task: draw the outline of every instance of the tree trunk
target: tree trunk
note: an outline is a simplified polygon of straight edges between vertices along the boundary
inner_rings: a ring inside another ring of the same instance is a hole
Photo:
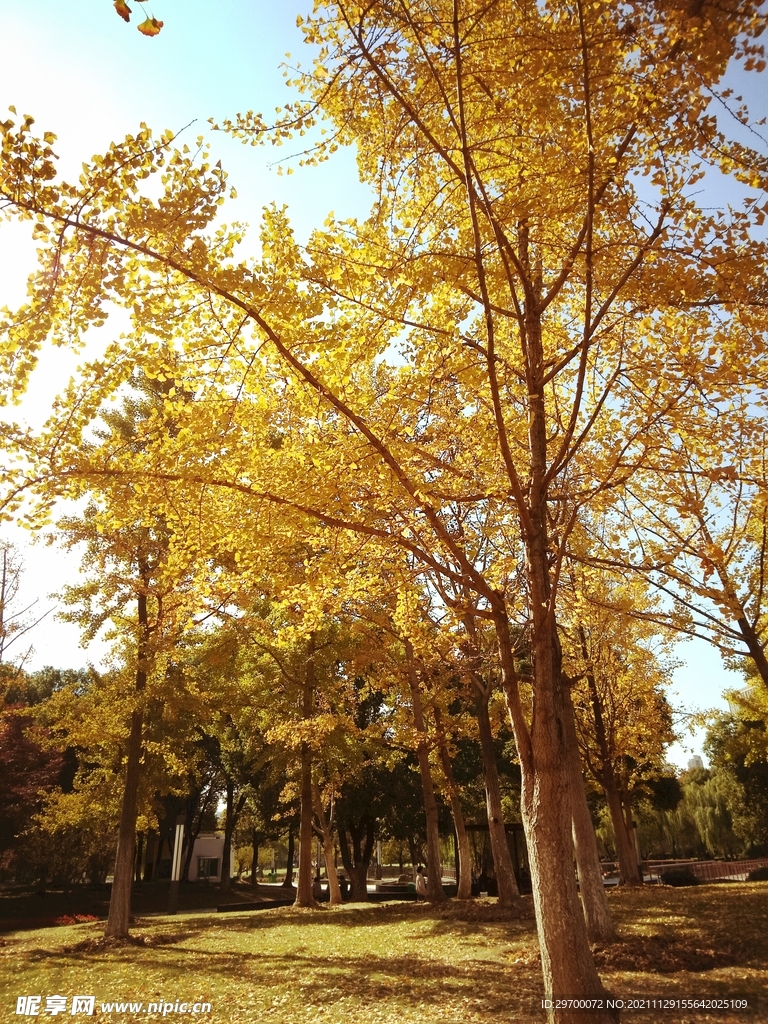
[[[144,881],[154,880],[156,876],[157,864],[159,856],[161,840],[159,834],[153,830],[149,830],[147,838],[147,844],[149,844],[149,839],[152,838],[151,860],[147,859],[144,871]]]
[[[236,805],[234,799],[234,780],[227,777],[226,786],[226,812],[224,832],[224,844],[222,854],[221,891],[228,891],[231,887],[231,855],[233,835],[241,812],[246,800],[245,794],[240,795]]]
[[[611,771],[603,773],[603,779],[602,784],[613,828],[619,866],[619,884],[623,886],[638,886],[642,884],[642,879],[637,859],[637,853],[632,836],[628,829],[622,804],[621,794],[617,786],[614,773]]]
[[[419,864],[422,863],[420,844],[417,844],[414,836],[409,834],[407,838],[414,879],[415,879],[416,870]]]
[[[136,709],[132,712],[128,745],[126,771],[124,786],[115,865],[105,937],[128,938],[130,923],[131,890],[132,886],[139,783],[140,783],[143,715],[141,710]],[[148,618],[146,589],[142,588],[137,600],[139,637],[138,641],[135,691],[138,695],[146,689],[147,675],[147,650]],[[148,571],[143,561],[140,561],[140,580],[146,587]]]
[[[560,683],[560,663],[554,620],[550,629],[543,613],[548,605],[540,584],[532,588],[531,605],[538,620],[534,634],[534,705],[530,730],[522,709],[506,610],[497,606],[495,616],[502,665],[503,681],[521,764],[522,784],[522,815],[527,844],[541,956],[545,997],[605,998],[607,994],[598,975],[589,945],[584,916],[578,897],[572,855],[570,780],[562,717],[558,707],[557,688]],[[584,1024],[584,1014],[565,1007],[548,1011],[550,1024]],[[619,1014],[606,1010],[595,1010],[589,1014],[590,1024],[614,1024]],[[539,573],[530,571],[533,583],[546,565],[546,552],[534,552]]]
[[[603,788],[613,828],[619,865],[620,885],[632,886],[643,884],[632,839],[627,830],[622,808],[621,796],[614,772],[613,763],[604,721],[602,704],[594,674],[587,670],[586,677],[595,724],[595,731],[601,762],[601,768],[598,780]],[[587,659],[586,637],[583,628],[579,628],[583,656]]]
[[[317,906],[312,891],[313,880],[312,871],[313,821],[312,762],[311,747],[304,741],[301,745],[301,793],[299,843],[299,865],[295,906],[307,908]],[[303,689],[302,718],[306,722],[312,714],[315,680],[314,633],[308,639],[307,656]]]
[[[295,836],[293,827],[289,827],[288,836],[288,841],[287,864],[285,877],[282,883],[283,887],[293,887],[293,867],[295,844]]]
[[[334,858],[334,847],[330,829],[327,834],[323,834],[323,846],[329,889],[329,900],[331,905],[339,905],[342,901],[341,894],[337,871]]]
[[[457,899],[470,899],[472,883],[470,847],[457,787],[454,777],[440,710],[436,705],[434,711],[438,749],[442,767],[446,780],[455,830],[455,838],[457,857]]]
[[[735,615],[736,621],[746,646],[764,685],[768,687],[768,661],[763,644],[753,623],[749,621],[746,611],[734,587],[725,564],[720,561],[716,564],[717,570],[727,601],[727,606],[734,611],[738,609]],[[714,546],[707,522],[700,518],[703,537],[707,544]],[[765,532],[761,552],[761,560],[765,555]]]
[[[764,685],[768,687],[768,660],[757,632],[751,623],[747,619],[743,614],[736,620],[743,638]]]
[[[311,751],[307,743],[302,743],[301,750],[301,806],[299,836],[299,861],[295,907],[312,907],[317,905],[312,893],[313,878],[312,873],[312,857],[313,837],[312,818],[313,814],[312,797],[312,764]]]
[[[338,832],[342,861],[349,876],[351,891],[351,899],[355,902],[364,902],[368,901],[367,884],[367,873],[373,851],[376,825],[375,821],[368,821],[365,826],[361,823],[355,824],[348,822],[346,826],[340,825]],[[349,838],[352,842],[350,848]]]
[[[606,897],[595,834],[587,801],[580,758],[570,686],[564,678],[561,693],[563,708],[563,719],[569,751],[571,791],[572,831],[578,869],[579,889],[590,943],[609,943],[616,940],[616,933]]]
[[[203,800],[201,788],[195,788],[190,796],[185,831],[187,843],[184,866],[180,880],[189,880],[189,875],[194,849],[195,842],[199,835],[202,824],[204,812],[210,800],[210,786]],[[196,809],[200,811],[197,817],[197,825],[195,826]]]
[[[142,856],[143,854],[145,840],[145,836],[144,832],[140,832],[137,837],[134,867],[134,881],[138,882],[141,881]]]
[[[331,905],[339,905],[342,901],[341,894],[335,860],[335,854],[333,842],[333,799],[331,803],[330,813],[326,816],[321,793],[318,785],[313,783],[313,793],[315,812],[319,824],[317,830],[322,838],[325,862],[329,888],[329,900]]]
[[[135,841],[142,738],[142,715],[140,711],[133,711],[131,719],[131,728],[128,746],[128,753],[114,874],[105,937],[126,938],[129,934],[131,890],[133,875]]]
[[[482,696],[478,693],[475,703],[482,755],[490,843],[498,889],[499,905],[505,907],[516,907],[519,901],[519,891],[516,880],[504,824],[497,764],[488,709],[489,692],[485,692]],[[479,689],[479,683],[474,684]]]
[[[412,700],[413,715],[417,733],[417,755],[423,792],[426,822],[427,846],[427,898],[432,901],[439,902],[446,899],[442,884],[442,878],[438,812],[429,760],[428,744],[412,644],[406,638],[405,645],[408,667],[408,677]]]
[[[259,834],[258,830],[254,829],[252,831],[252,859],[251,882],[252,888],[258,888],[258,868],[259,842]]]
[[[186,833],[187,845],[181,879],[183,881],[189,880],[189,876],[193,854],[195,842],[199,833],[199,828],[198,831]]]
[[[352,865],[349,870],[350,878],[351,901],[356,902],[368,902],[367,879],[367,864],[361,863],[356,865]]]

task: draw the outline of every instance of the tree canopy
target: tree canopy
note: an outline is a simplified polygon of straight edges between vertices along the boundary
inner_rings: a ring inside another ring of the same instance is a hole
[[[570,679],[563,663],[572,564],[680,580],[674,561],[691,553],[726,578],[698,480],[744,479],[759,540],[761,480],[747,476],[733,454],[744,436],[743,384],[750,386],[747,422],[758,437],[764,394],[766,154],[724,128],[715,105],[730,109],[739,128],[749,116],[719,85],[731,60],[762,69],[760,2],[481,4],[471,1],[322,3],[301,24],[316,57],[292,82],[301,95],[274,124],[249,111],[220,126],[246,142],[280,142],[314,132],[305,160],[320,160],[339,145],[356,145],[361,178],[373,186],[375,201],[366,221],[328,222],[300,247],[284,210],[266,209],[255,256],[243,258],[244,230],[219,219],[229,188],[223,170],[167,132],[156,139],[146,127],[85,164],[76,184],[58,180],[52,134],[34,135],[31,118],[4,121],[0,199],[9,215],[32,222],[41,261],[23,308],[5,314],[2,373],[7,397],[21,394],[45,340],[74,345],[122,306],[131,330],[69,384],[40,435],[5,426],[6,441],[22,458],[4,473],[9,512],[32,490],[39,522],[58,499],[90,492],[124,495],[108,512],[115,538],[158,515],[169,535],[170,562],[203,605],[223,593],[234,606],[245,582],[259,578],[268,600],[281,600],[304,647],[302,720],[312,719],[317,631],[329,619],[343,620],[368,597],[390,595],[390,624],[405,656],[427,822],[435,821],[426,722],[414,666],[425,634],[424,608],[440,606],[440,630],[465,658],[473,619],[491,634],[492,677],[504,694],[521,770],[521,814],[527,837],[546,991],[587,997],[602,995],[571,866],[573,821],[585,798],[578,774]],[[162,388],[162,399],[123,443],[90,444],[94,421],[108,397],[127,388],[136,365]],[[744,187],[743,207],[712,206],[699,191],[721,175]],[[311,739],[298,733],[302,758],[302,834],[312,836]],[[664,562],[656,551],[660,525],[685,536]],[[646,512],[654,479],[663,480],[661,518]],[[639,565],[632,530],[653,556]],[[674,596],[690,603],[695,581]],[[757,596],[749,614],[762,629]]]

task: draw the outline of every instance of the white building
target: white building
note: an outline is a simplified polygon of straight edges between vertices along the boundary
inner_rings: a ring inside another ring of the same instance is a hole
[[[749,701],[757,697],[757,686],[752,685],[730,693],[726,698],[729,706],[730,713],[735,716],[742,715],[745,709],[744,705],[749,703]]]
[[[698,755],[693,755],[688,761],[688,769],[704,769],[704,764],[702,758]]]
[[[221,882],[221,869],[223,861],[224,837],[223,833],[200,833],[194,843],[188,878],[189,881],[206,880],[213,882]],[[234,850],[230,850],[230,876],[234,875]]]

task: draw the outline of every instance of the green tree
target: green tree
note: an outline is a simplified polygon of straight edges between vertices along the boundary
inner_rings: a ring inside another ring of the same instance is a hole
[[[757,703],[754,698],[742,706],[738,715],[718,715],[708,728],[705,748],[714,770],[713,779],[717,780],[718,795],[726,806],[732,821],[733,832],[746,849],[768,848],[768,746],[764,698]]]

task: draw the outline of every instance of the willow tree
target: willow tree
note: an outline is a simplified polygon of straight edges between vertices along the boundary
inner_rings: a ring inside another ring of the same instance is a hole
[[[266,214],[260,263],[236,261],[240,231],[209,228],[224,193],[223,174],[143,132],[86,166],[77,186],[56,182],[51,138],[34,139],[29,123],[3,125],[3,201],[37,225],[43,265],[25,308],[9,322],[10,340],[25,356],[4,366],[18,389],[46,332],[67,336],[105,318],[108,298],[132,310],[139,358],[155,358],[148,337],[177,335],[199,398],[174,437],[159,436],[151,465],[83,465],[73,448],[52,438],[72,429],[65,415],[33,448],[49,482],[70,474],[134,473],[149,479],[221,486],[238,495],[247,514],[270,517],[269,508],[340,531],[397,545],[436,576],[464,586],[495,631],[505,691],[522,767],[522,813],[529,851],[546,993],[591,998],[604,994],[588,944],[571,865],[568,731],[558,629],[560,575],[573,527],[653,456],[653,431],[661,423],[684,425],[692,407],[740,384],[728,354],[752,365],[760,358],[762,242],[743,245],[762,213],[753,202],[737,213],[703,208],[695,192],[706,167],[759,188],[768,170],[763,156],[725,137],[708,108],[732,56],[759,61],[760,4],[754,2],[510,4],[457,0],[320,4],[304,30],[318,57],[298,83],[308,94],[274,130],[253,114],[230,126],[248,141],[307,129],[320,112],[334,125],[326,147],[356,143],[362,177],[374,185],[377,203],[365,224],[328,222],[302,251],[281,212]],[[523,558],[488,564],[477,552],[481,524],[517,539]],[[524,701],[511,621],[522,625],[529,639],[532,701]],[[457,506],[478,511],[469,533],[456,521]],[[163,165],[160,199],[143,185]],[[551,1012],[558,1023],[580,1019],[565,1007]],[[84,403],[103,387],[102,366]]]

